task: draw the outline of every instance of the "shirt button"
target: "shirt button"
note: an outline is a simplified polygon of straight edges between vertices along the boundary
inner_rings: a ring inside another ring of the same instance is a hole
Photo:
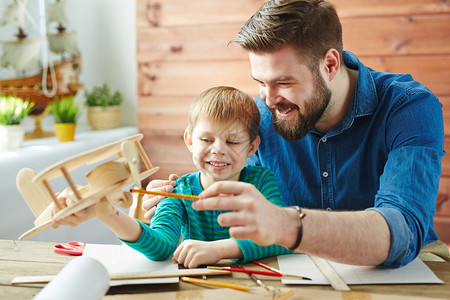
[[[328,138],[324,137],[320,140],[325,143],[327,140],[327,139]]]
[[[323,174],[323,177],[327,178],[325,177],[328,177],[329,174],[327,173],[329,172],[323,172],[322,176]]]

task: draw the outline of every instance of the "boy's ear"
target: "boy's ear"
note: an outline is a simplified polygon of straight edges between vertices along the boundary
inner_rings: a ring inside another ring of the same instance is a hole
[[[247,155],[247,157],[250,157],[255,153],[259,146],[260,142],[260,138],[261,137],[257,136],[256,137],[250,145],[249,151]]]
[[[186,145],[190,152],[192,152],[192,138],[188,130],[189,129],[185,129],[184,136],[184,140]]]

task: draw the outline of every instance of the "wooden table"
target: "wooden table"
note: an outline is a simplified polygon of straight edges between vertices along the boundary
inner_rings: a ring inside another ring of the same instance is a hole
[[[0,240],[0,299],[12,299],[16,300],[31,299],[43,288],[44,284],[11,285],[11,280],[18,276],[56,275],[74,256],[54,253],[51,248],[56,243],[27,241]],[[425,299],[434,298],[450,299],[450,262],[425,261],[426,263],[445,284],[439,285],[351,285],[351,292],[336,292],[329,286],[299,286],[283,285],[279,279],[260,276],[265,283],[278,289],[277,295],[292,290],[296,293],[287,300],[300,299],[412,299]],[[102,299],[111,300],[122,300],[131,299],[136,300],[152,298],[157,299],[212,299],[216,300],[225,299],[273,299],[273,295],[267,292],[250,279],[247,274],[234,273],[230,275],[222,275],[218,277],[207,277],[221,281],[245,284],[253,287],[251,292],[245,292],[223,288],[209,287],[181,282],[178,284],[136,285],[111,287],[108,292]],[[276,267],[277,263],[276,257],[270,257],[261,261]],[[248,268],[260,268],[249,263]]]

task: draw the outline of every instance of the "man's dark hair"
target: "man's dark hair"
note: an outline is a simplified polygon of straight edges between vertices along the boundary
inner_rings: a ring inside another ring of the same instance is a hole
[[[320,0],[273,0],[264,4],[246,23],[238,34],[238,38],[231,41],[241,45],[245,50],[255,53],[264,53],[276,51],[288,45],[293,46],[307,65],[313,68],[329,49],[333,48],[337,50],[342,58],[342,27],[339,18],[335,9],[330,3]]]

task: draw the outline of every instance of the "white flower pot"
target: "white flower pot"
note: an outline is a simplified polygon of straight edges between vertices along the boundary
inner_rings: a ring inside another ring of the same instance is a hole
[[[20,148],[24,139],[25,132],[25,128],[23,124],[18,124],[20,125],[0,125],[0,150],[9,150],[13,149]]]

